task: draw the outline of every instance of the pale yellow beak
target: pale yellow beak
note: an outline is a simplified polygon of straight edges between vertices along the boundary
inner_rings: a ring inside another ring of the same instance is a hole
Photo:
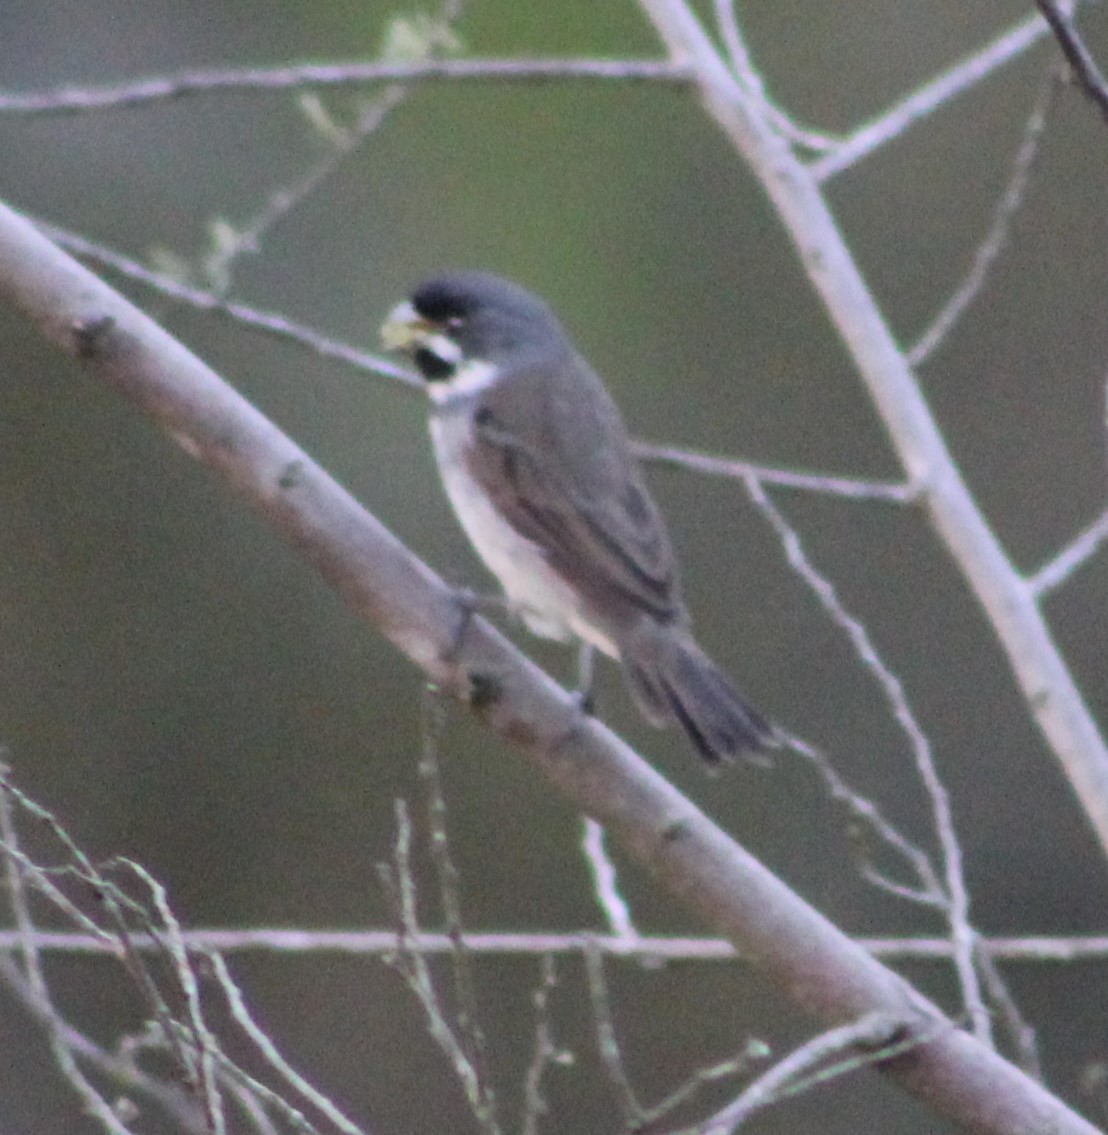
[[[423,343],[436,332],[434,326],[419,315],[410,302],[405,301],[396,305],[389,313],[380,330],[382,341],[386,349],[410,351],[414,347]]]

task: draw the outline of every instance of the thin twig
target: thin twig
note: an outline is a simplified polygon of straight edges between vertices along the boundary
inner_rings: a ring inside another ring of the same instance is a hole
[[[5,769],[0,771],[0,787],[5,801],[13,800],[30,815],[40,821],[65,851],[70,861],[64,867],[53,869],[55,873],[71,875],[90,888],[97,899],[97,909],[113,924],[114,932],[110,937],[115,957],[123,963],[135,988],[145,999],[149,1011],[156,1020],[186,1083],[193,1087],[197,1085],[195,1061],[190,1047],[180,1043],[170,1009],[146,963],[131,946],[133,919],[157,943],[160,952],[166,949],[162,934],[142,905],[131,898],[106,876],[106,871],[112,868],[111,860],[102,871],[84,854],[54,814],[35,802],[13,784]],[[44,870],[35,865],[26,878],[61,910],[80,924],[96,926],[50,883]],[[5,849],[9,863],[18,861],[22,854],[13,841]],[[216,1117],[209,1114],[209,1120],[214,1124]]]
[[[688,67],[665,60],[651,59],[635,60],[566,58],[494,59],[429,59],[414,61],[357,61],[327,64],[306,63],[287,67],[186,70],[173,75],[155,76],[112,85],[56,88],[38,92],[0,92],[0,114],[68,114],[97,110],[126,108],[194,95],[233,92],[284,91],[298,89],[433,80],[511,81],[535,82],[556,80],[647,81],[688,86],[692,78]]]
[[[755,65],[739,28],[735,0],[714,0],[716,22],[734,74],[753,98],[758,99],[766,116],[787,141],[816,153],[827,153],[841,145],[842,139],[799,126],[770,99],[760,74]]]
[[[832,583],[816,569],[805,552],[799,536],[754,477],[747,477],[744,482],[751,500],[769,522],[783,545],[790,566],[808,586],[833,622],[845,633],[854,651],[876,681],[908,743],[931,806],[935,832],[941,849],[947,901],[946,913],[955,947],[954,959],[965,1002],[977,1036],[987,1043],[992,1027],[974,964],[975,934],[969,921],[969,894],[965,884],[961,848],[955,829],[949,797],[934,762],[930,741],[915,715],[900,680],[880,656],[865,626],[845,608]]]
[[[645,1111],[641,1126],[642,1130],[653,1130],[674,1111],[694,1100],[704,1088],[725,1079],[731,1079],[748,1072],[754,1063],[764,1063],[773,1053],[766,1043],[754,1037],[747,1041],[738,1055],[730,1059],[696,1069],[686,1080]]]
[[[485,1094],[486,1086],[445,1014],[425,956],[411,946],[419,933],[416,886],[411,860],[412,844],[412,827],[407,807],[403,800],[396,800],[394,807],[397,828],[392,869],[381,863],[378,872],[394,908],[398,924],[391,960],[424,1010],[431,1037],[443,1052],[460,1083],[474,1116],[487,1135],[499,1135],[500,1130]],[[452,951],[456,950],[456,943],[447,935]]]
[[[643,1121],[644,1110],[637,1097],[625,1067],[612,1013],[610,992],[604,971],[603,955],[590,945],[584,954],[588,990],[596,1034],[598,1053],[607,1078],[615,1093],[617,1106],[625,1127],[630,1130],[638,1128]]]
[[[809,169],[815,180],[821,183],[852,167],[864,158],[938,110],[948,107],[958,95],[964,94],[990,75],[1022,55],[1049,35],[1050,29],[1041,16],[1033,14],[942,74],[931,80],[847,137],[836,150],[810,163]]]
[[[165,953],[170,961],[178,990],[183,994],[187,1009],[191,1048],[199,1051],[199,1061],[190,1065],[195,1071],[208,1119],[213,1135],[224,1135],[226,1125],[222,1099],[215,1074],[215,1054],[220,1049],[217,1040],[208,1027],[202,1013],[199,984],[182,937],[182,929],[170,907],[164,887],[143,867],[133,860],[121,859],[121,863],[139,879],[149,892],[162,928],[160,936],[165,944]]]
[[[1036,1031],[1026,1020],[996,963],[996,956],[982,946],[978,951],[977,959],[979,968],[986,991],[1002,1028],[1007,1034],[1015,1051],[1015,1058],[1021,1068],[1036,1080],[1043,1081],[1043,1071],[1038,1050]]]
[[[292,1126],[293,1130],[300,1135],[320,1135],[319,1129],[301,1112],[285,1098],[242,1068],[218,1048],[212,1054],[222,1085],[236,1085],[255,1100],[257,1104],[270,1110]],[[177,1028],[184,1040],[184,1028],[178,1024]],[[357,1135],[365,1135],[365,1131],[359,1131]]]
[[[1096,554],[1108,537],[1108,508],[1056,556],[1027,579],[1027,584],[1037,599],[1042,599],[1067,581],[1077,569]]]
[[[223,993],[233,1018],[271,1068],[295,1091],[344,1135],[364,1135],[363,1129],[346,1116],[334,1103],[292,1067],[275,1046],[272,1040],[256,1022],[247,1005],[241,990],[232,977],[224,958],[218,952],[208,952],[207,958],[212,967],[216,983]]]
[[[222,1082],[223,1088],[243,1112],[249,1128],[259,1135],[282,1135],[275,1120],[266,1111],[263,1102],[249,1086],[230,1076],[224,1076]]]
[[[1023,201],[1031,168],[1039,149],[1048,114],[1058,89],[1057,77],[1052,69],[1042,83],[1027,121],[1022,140],[1015,157],[1008,182],[996,205],[991,223],[985,237],[976,250],[970,269],[961,283],[907,355],[909,363],[914,367],[923,364],[946,338],[982,290],[993,265],[1007,244],[1013,219]]]
[[[431,853],[436,872],[446,931],[455,947],[450,955],[454,979],[455,1013],[457,1027],[466,1056],[476,1075],[482,1113],[490,1125],[495,1127],[497,1103],[489,1069],[486,1040],[480,1014],[473,960],[466,947],[461,906],[461,878],[452,856],[446,822],[447,808],[438,756],[439,747],[446,725],[445,699],[438,692],[429,690],[424,695],[421,749],[418,771],[427,792],[427,814]]]
[[[113,1135],[130,1135],[112,1107],[82,1072],[69,1045],[60,1017],[54,1008],[35,938],[36,931],[19,867],[10,852],[17,849],[19,844],[12,809],[12,796],[5,786],[0,792],[0,835],[6,852],[4,867],[6,884],[19,936],[24,971],[31,995],[40,1009],[39,1016],[46,1026],[50,1046],[58,1069],[80,1100],[85,1110]]]
[[[881,811],[875,802],[861,795],[846,783],[824,752],[794,734],[785,732],[784,739],[789,748],[810,763],[816,770],[834,801],[843,805],[848,810],[850,825],[848,834],[859,855],[861,872],[867,881],[902,899],[945,911],[948,904],[948,898],[926,853],[901,833]],[[916,877],[917,883],[914,887],[895,882],[879,870],[873,862],[868,836],[873,836],[907,863]]]
[[[389,83],[382,93],[362,107],[352,127],[342,128],[328,115],[316,94],[301,96],[301,107],[329,142],[329,150],[292,184],[270,192],[264,204],[250,220],[240,225],[221,224],[216,230],[223,237],[203,263],[208,279],[222,296],[230,288],[234,264],[243,254],[259,252],[264,236],[302,205],[339,171],[407,98],[414,88],[409,83]],[[451,25],[463,11],[463,0],[444,0],[437,17],[420,20],[402,16],[392,18],[386,36],[401,29],[407,30],[407,52],[416,52],[421,59],[431,59],[450,52],[456,45]]]
[[[854,1023],[827,1031],[809,1041],[773,1066],[731,1103],[695,1127],[699,1135],[728,1135],[753,1114],[787,1096],[791,1096],[833,1077],[839,1077],[917,1046],[927,1040],[905,1030],[905,1023],[880,1013],[866,1015]],[[820,1072],[813,1071],[821,1065],[838,1058],[841,1063]]]
[[[612,934],[633,941],[638,939],[638,933],[634,925],[629,906],[620,892],[616,868],[607,851],[603,828],[593,819],[584,816],[582,823],[582,834],[581,847],[593,881],[593,892]]]
[[[124,1043],[117,1052],[110,1052],[62,1018],[52,1004],[43,1004],[36,995],[26,975],[10,957],[0,955],[0,982],[34,1017],[44,1028],[53,1032],[77,1058],[117,1085],[119,1090],[146,1100],[165,1112],[170,1120],[190,1135],[210,1135],[210,1128],[193,1095],[184,1091],[175,1083],[167,1082],[146,1073],[137,1064],[128,1045]],[[41,935],[35,932],[36,944],[41,950]]]
[[[306,201],[331,179],[379,128],[391,112],[405,100],[411,88],[401,84],[391,84],[360,113],[354,126],[341,132],[329,133],[330,149],[319,159],[294,183],[270,192],[265,203],[245,224],[222,228],[229,235],[205,261],[204,267],[218,295],[224,296],[231,286],[233,267],[243,255],[260,253],[263,237]]]
[[[739,29],[734,0],[714,0],[714,8],[716,24],[732,70],[740,81],[747,85],[748,90],[761,92],[762,88],[761,77],[753,65]]]
[[[1037,6],[1050,27],[1081,89],[1099,108],[1103,116],[1108,120],[1108,85],[1096,62],[1077,30],[1072,18],[1072,4],[1061,5],[1055,0],[1036,0]]]
[[[554,1043],[551,1021],[551,1000],[557,984],[557,972],[555,958],[550,954],[543,954],[541,960],[541,974],[540,983],[531,996],[534,1013],[534,1051],[524,1079],[522,1135],[538,1135],[540,1120],[549,1110],[542,1088],[545,1072],[553,1065],[569,1063],[573,1057]]]
[[[227,317],[238,323],[307,348],[322,357],[335,359],[364,371],[397,381],[414,389],[422,390],[425,384],[412,372],[379,355],[362,351],[343,342],[329,338],[308,327],[275,313],[262,311],[247,305],[225,300],[214,291],[193,287],[170,275],[152,270],[140,262],[125,256],[104,245],[37,219],[35,226],[59,246],[153,289],[167,297],[195,308]]]
[[[906,484],[836,477],[785,470],[675,447],[636,440],[634,447],[636,455],[645,462],[674,466],[707,474],[737,479],[752,477],[765,484],[858,500],[873,500],[904,504],[911,503],[919,497],[918,489]]]
[[[167,931],[142,904],[133,899],[107,877],[107,872],[116,868],[130,872],[130,862],[122,859],[106,861],[103,874],[77,849],[75,853],[81,875],[88,881],[115,930],[122,947],[120,957],[134,987],[143,998],[157,1030],[186,1083],[199,1094],[204,1104],[209,1124],[216,1130],[221,1121],[218,1104],[212,1109],[208,1091],[209,1083],[198,1064],[196,1038],[184,1026],[180,1027],[152,969],[145,959],[131,944],[134,933],[133,921],[159,944],[159,956],[168,962],[174,977],[179,979],[172,962],[172,950],[167,941]],[[201,1061],[205,1060],[208,1054],[201,1048]],[[60,824],[55,821],[58,831],[62,831]]]

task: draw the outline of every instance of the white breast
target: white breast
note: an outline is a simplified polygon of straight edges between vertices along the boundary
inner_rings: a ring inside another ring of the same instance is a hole
[[[584,620],[578,600],[566,583],[550,568],[541,549],[509,526],[465,467],[464,453],[471,440],[472,416],[466,409],[432,415],[430,426],[433,444],[447,495],[462,526],[478,554],[499,581],[509,601],[531,631],[539,636],[564,641],[578,636],[615,658],[619,652],[610,639]]]

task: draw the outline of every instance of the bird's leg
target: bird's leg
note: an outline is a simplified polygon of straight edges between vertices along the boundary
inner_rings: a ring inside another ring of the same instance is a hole
[[[506,604],[504,597],[481,594],[467,588],[461,587],[453,589],[453,599],[459,613],[452,640],[441,656],[443,662],[452,667],[459,663],[471,622],[475,614],[492,610],[502,611]],[[464,697],[475,709],[499,699],[500,693],[500,681],[495,674],[467,668],[465,675],[468,689]]]
[[[595,664],[596,648],[590,643],[583,641],[579,644],[578,657],[578,688],[575,695],[581,710],[586,716],[593,716],[595,712]]]

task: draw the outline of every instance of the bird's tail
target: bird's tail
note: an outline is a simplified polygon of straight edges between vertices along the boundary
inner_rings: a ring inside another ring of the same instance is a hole
[[[655,623],[642,626],[621,646],[621,660],[632,692],[645,717],[657,727],[677,722],[704,759],[713,765],[743,755],[753,757],[781,744],[780,733],[740,695],[726,676],[699,647],[687,631]]]

